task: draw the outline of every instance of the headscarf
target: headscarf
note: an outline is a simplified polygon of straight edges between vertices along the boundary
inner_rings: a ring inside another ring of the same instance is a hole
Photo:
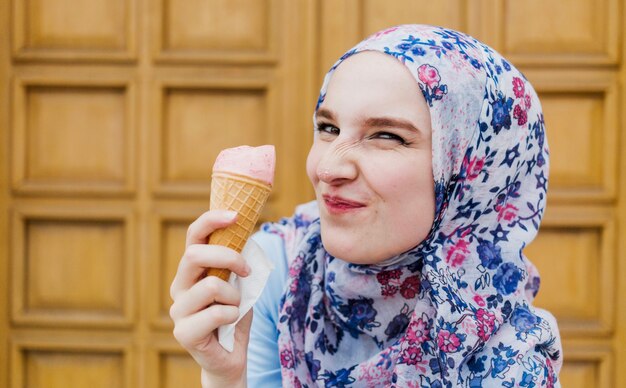
[[[557,378],[563,358],[556,321],[549,313],[530,305],[539,288],[538,272],[522,252],[537,233],[546,202],[549,155],[540,101],[531,85],[520,72],[492,48],[461,32],[425,25],[403,25],[380,31],[356,45],[336,62],[326,76],[316,109],[322,104],[329,81],[342,60],[369,49],[391,55],[408,68],[429,106],[432,126],[432,159],[436,204],[435,220],[427,238],[414,249],[375,265],[354,265],[327,253],[321,240],[319,215],[316,202],[300,207],[293,217],[262,227],[283,237],[289,264],[288,279],[280,305],[278,339],[282,376],[284,386],[338,386],[467,387],[495,386],[548,387],[559,386]]]

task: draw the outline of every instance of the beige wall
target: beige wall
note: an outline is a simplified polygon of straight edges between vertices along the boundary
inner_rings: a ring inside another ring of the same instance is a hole
[[[0,2],[0,319],[0,387],[164,387],[199,386],[199,370],[173,340],[168,315],[168,288],[182,250],[186,225],[208,206],[210,167],[219,149],[240,144],[276,143],[279,163],[275,188],[263,219],[274,219],[291,213],[294,205],[312,198],[303,167],[311,135],[311,114],[323,73],[341,53],[366,35],[384,27],[402,23],[439,24],[466,31],[499,50],[525,73],[539,92],[545,113],[552,160],[548,211],[538,239],[525,251],[543,273],[538,303],[557,314],[565,345],[564,387],[626,387],[626,349],[626,245],[622,226],[626,218],[626,160],[619,151],[626,148],[624,37],[625,4],[617,0],[449,0],[437,2],[421,0],[16,0]]]

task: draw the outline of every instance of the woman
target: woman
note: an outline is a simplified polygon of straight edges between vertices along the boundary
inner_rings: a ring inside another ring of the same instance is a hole
[[[551,314],[530,305],[540,283],[534,267],[521,252],[535,238],[546,202],[548,152],[541,109],[536,93],[521,73],[489,47],[462,33],[433,26],[405,25],[384,30],[364,40],[340,58],[326,76],[315,114],[315,139],[307,160],[307,171],[318,199],[297,209],[295,215],[276,224],[267,224],[253,237],[278,266],[254,309],[253,327],[250,314],[238,324],[234,353],[226,353],[215,340],[215,327],[236,321],[239,296],[235,289],[213,277],[197,281],[204,267],[225,267],[243,277],[248,273],[242,258],[226,248],[203,245],[210,232],[233,222],[234,215],[223,212],[206,212],[189,227],[186,250],[172,288],[175,336],[201,366],[203,386],[253,386],[410,386],[415,387],[558,386],[557,375],[562,362],[557,324]]]

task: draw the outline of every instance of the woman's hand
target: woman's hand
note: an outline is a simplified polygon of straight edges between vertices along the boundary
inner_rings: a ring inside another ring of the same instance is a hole
[[[170,309],[170,315],[175,325],[173,333],[176,339],[192,356],[202,369],[202,387],[212,386],[229,387],[246,386],[246,372],[247,350],[252,314],[252,310],[236,325],[234,350],[231,354],[218,343],[216,330],[219,326],[235,322],[239,315],[240,292],[231,285],[215,276],[202,277],[207,268],[225,268],[244,278],[251,271],[241,255],[232,249],[217,245],[207,245],[208,237],[213,231],[233,224],[236,219],[236,213],[227,211],[215,210],[203,214],[189,226],[186,239],[186,247],[170,289],[170,295],[174,302]]]

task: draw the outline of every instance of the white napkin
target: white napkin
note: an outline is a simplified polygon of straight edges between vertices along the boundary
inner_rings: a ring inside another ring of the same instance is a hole
[[[226,325],[218,327],[218,341],[227,351],[232,352],[234,347],[234,340],[235,326],[241,319],[252,307],[256,302],[261,294],[274,267],[273,263],[266,257],[262,249],[251,238],[243,248],[242,255],[251,268],[251,273],[247,277],[241,278],[233,273],[230,274],[229,283],[239,290],[241,294],[240,315],[236,322]]]

